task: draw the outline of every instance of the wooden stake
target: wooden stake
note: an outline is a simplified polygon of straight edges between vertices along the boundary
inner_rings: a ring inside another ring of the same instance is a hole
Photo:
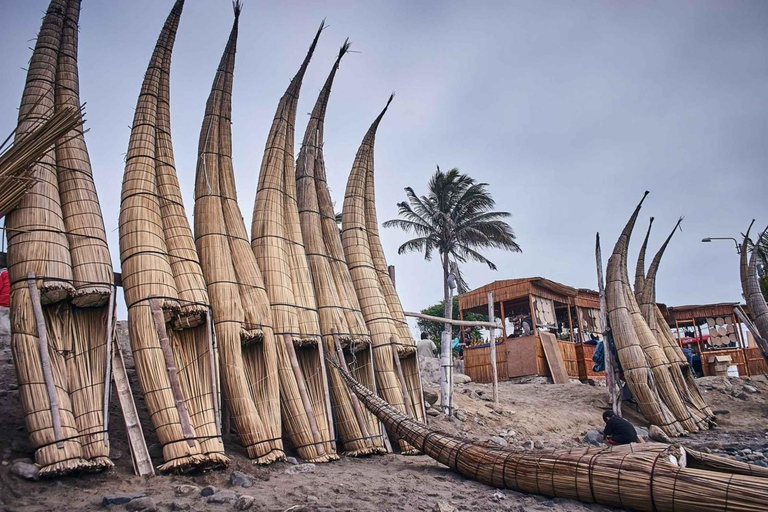
[[[490,360],[492,368],[492,389],[493,403],[498,406],[498,375],[497,366],[496,343],[495,337],[496,331],[495,329],[490,329]],[[488,302],[488,321],[494,323],[494,307],[493,292],[488,292],[487,296]]]
[[[114,344],[112,351],[113,378],[125,424],[134,470],[138,476],[154,476],[154,471],[137,412],[126,370],[119,341],[116,336],[109,342]]]
[[[298,362],[291,334],[283,334],[283,338],[297,384],[302,402],[309,421],[310,429],[317,449],[318,455],[325,455],[325,450],[320,435],[317,423],[315,417],[313,407],[308,395],[305,381]]]
[[[406,385],[401,365],[399,356],[395,347],[395,340],[393,336],[390,341],[391,341],[393,347],[392,351],[395,365],[395,368],[403,396],[404,404],[406,410],[406,414],[411,417],[416,419],[410,397]]]
[[[350,397],[352,409],[360,428],[362,434],[365,439],[365,444],[369,447],[373,446],[370,438],[370,434],[367,428],[367,424],[364,417],[357,397],[354,393],[347,389]],[[332,334],[339,362],[344,371],[351,374],[345,359],[337,330],[332,328]]]
[[[216,351],[214,340],[214,330],[212,309],[209,305],[207,316],[206,334],[208,343],[209,357],[209,369],[211,373],[211,384],[216,430],[218,436],[222,435],[222,428],[220,410],[220,397],[218,389],[218,379]]]
[[[57,448],[62,449],[64,447],[58,398],[55,388],[51,365],[47,332],[38,290],[36,283],[36,278],[35,273],[30,271],[27,275],[27,282],[30,295],[31,304],[36,323],[39,343],[39,350],[42,370],[45,383],[50,404],[50,409],[55,439]]]
[[[104,445],[108,446],[109,406],[111,392],[112,354],[112,340],[115,335],[114,328],[116,313],[116,287],[112,285],[108,313],[106,336],[106,365],[104,385],[103,408],[103,417]]]
[[[168,372],[171,389],[179,416],[183,433],[190,447],[195,445],[194,439],[195,435],[191,425],[190,419],[183,396],[174,357],[169,340],[164,319],[164,315],[157,299],[152,298],[150,301],[150,307],[153,319]]]

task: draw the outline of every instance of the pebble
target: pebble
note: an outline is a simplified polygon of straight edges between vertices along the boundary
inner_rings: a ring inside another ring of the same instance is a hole
[[[202,489],[200,493],[202,497],[210,496],[215,494],[219,491],[216,487],[212,486],[207,486]]]
[[[427,415],[434,417],[436,417],[440,415],[440,412],[437,410],[433,408],[431,408],[427,410]]]
[[[286,462],[291,465],[299,465],[299,461],[294,457],[286,457]]]
[[[255,499],[253,496],[248,495],[244,495],[237,499],[234,505],[235,510],[241,511],[250,509],[254,505]]]
[[[157,507],[153,499],[149,497],[141,497],[136,499],[132,500],[126,504],[126,510],[134,512],[157,512]]]
[[[306,495],[306,502],[309,503],[317,503],[319,502],[319,498],[316,496],[312,495],[308,495],[307,497]]]
[[[508,446],[508,442],[503,438],[498,436],[495,436],[490,438],[490,442],[499,446],[504,447]]]
[[[303,473],[310,473],[315,471],[316,466],[312,463],[306,463],[302,464],[298,464],[289,468],[285,471],[286,474],[293,475]]]
[[[472,380],[469,376],[462,374],[454,374],[453,376],[453,380],[454,384],[466,384],[472,382]]]
[[[438,501],[434,507],[432,512],[457,512],[458,509],[447,501]]]
[[[541,441],[537,440],[536,442],[535,440],[533,447],[536,449],[540,450],[544,448],[544,444]]]
[[[467,417],[467,413],[463,409],[459,409],[457,408],[454,412],[454,417],[458,420],[462,422],[466,421]]]
[[[208,497],[207,502],[213,504],[221,504],[233,502],[237,500],[238,498],[237,494],[233,491],[225,490],[216,493]]]
[[[200,493],[200,488],[194,485],[186,484],[181,484],[174,487],[174,492],[177,497],[188,496]]]
[[[529,441],[524,441],[521,445],[524,449],[529,450],[533,449],[534,445],[534,444],[532,441],[528,440]]]
[[[254,479],[248,475],[240,471],[234,471],[230,476],[230,484],[237,487],[248,488],[252,487],[254,483]]]
[[[102,504],[103,506],[124,504],[136,499],[143,498],[147,494],[140,492],[126,495],[114,496],[104,496],[102,500]]]
[[[188,503],[181,502],[177,501],[173,501],[171,505],[171,510],[174,511],[181,511],[190,510],[192,506]]]
[[[743,388],[744,391],[751,394],[760,393],[760,391],[756,388],[754,386],[748,385],[744,385]]]
[[[23,461],[17,461],[13,463],[10,469],[11,473],[23,479],[36,481],[39,480],[39,470],[36,465]]]

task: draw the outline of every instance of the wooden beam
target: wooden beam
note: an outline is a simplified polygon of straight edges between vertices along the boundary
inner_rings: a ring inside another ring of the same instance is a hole
[[[317,451],[319,455],[324,455],[325,451],[319,431],[315,416],[313,407],[308,394],[305,381],[298,362],[291,334],[284,334],[283,339],[285,346],[292,368],[294,376],[296,379],[301,399],[308,418],[310,428]]]
[[[500,304],[501,323],[502,327],[502,331],[504,342],[505,344],[507,339],[508,335],[506,327],[506,321],[507,319],[503,300],[500,300],[499,304]]]
[[[57,448],[62,449],[64,447],[59,406],[57,393],[55,388],[51,365],[47,330],[40,300],[39,292],[37,286],[35,273],[30,271],[27,275],[27,281],[30,297],[31,305],[35,319],[38,337],[38,346],[43,376],[49,400],[55,441]]]
[[[492,395],[494,404],[498,406],[498,374],[497,367],[496,346],[495,333],[496,329],[490,329],[490,344],[489,351],[492,374]],[[488,292],[488,320],[493,323],[495,310],[493,296],[493,291]]]
[[[419,318],[430,321],[460,326],[496,328],[496,325],[489,322],[475,321],[468,321],[450,320],[443,317],[438,317],[420,313],[408,312],[404,312],[404,316]]]
[[[107,446],[109,437],[108,429],[109,423],[109,409],[112,373],[112,341],[116,319],[116,287],[112,286],[110,292],[108,313],[106,335],[105,344],[106,342],[106,364],[104,386],[104,391],[102,409],[103,417],[104,445]]]
[[[135,473],[139,476],[154,476],[154,470],[148,450],[130,386],[118,337],[114,336],[109,342],[113,344],[112,355],[113,379],[125,423],[129,447]]]

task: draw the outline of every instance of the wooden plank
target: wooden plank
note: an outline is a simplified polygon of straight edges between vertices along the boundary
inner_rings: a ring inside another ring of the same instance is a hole
[[[111,385],[112,361],[112,356],[111,352],[113,348],[112,340],[115,335],[116,311],[116,287],[112,285],[110,293],[107,324],[105,344],[106,344],[106,364],[104,386],[104,391],[102,409],[103,416],[104,446],[108,445],[109,434],[108,430],[109,422],[109,409]]]
[[[113,344],[112,353],[112,365],[113,369],[112,376],[118,396],[119,402],[125,423],[127,436],[135,473],[139,476],[154,476],[154,471],[149,454],[131,390],[119,341],[115,335],[111,340]]]
[[[507,374],[509,378],[538,375],[536,348],[538,343],[538,339],[535,335],[523,336],[525,337],[512,338],[505,340],[507,363]]]
[[[540,337],[549,368],[552,375],[553,383],[558,384],[565,384],[569,383],[569,379],[556,338],[552,333],[546,332],[540,332]]]
[[[396,373],[399,381],[403,397],[405,410],[407,415],[415,419],[416,419],[404,376],[401,365],[399,356],[396,349],[394,347],[392,350]],[[392,346],[395,347],[396,341],[393,336],[391,339]]]
[[[55,388],[51,365],[47,332],[38,290],[36,283],[36,277],[34,272],[28,272],[27,277],[27,281],[32,309],[35,319],[39,343],[38,345],[43,377],[46,387],[50,405],[50,410],[55,439],[57,448],[61,449],[64,448],[59,406],[57,393]]]

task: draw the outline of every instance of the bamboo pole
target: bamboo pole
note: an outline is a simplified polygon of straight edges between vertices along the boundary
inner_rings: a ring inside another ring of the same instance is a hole
[[[312,435],[318,455],[323,456],[325,452],[311,401],[310,401],[304,378],[300,368],[293,343],[293,335],[286,333],[282,335],[286,349],[297,384],[302,403],[305,409]]]
[[[50,358],[47,330],[42,310],[39,293],[36,283],[36,277],[34,272],[31,271],[27,273],[27,282],[29,290],[32,307],[36,323],[41,364],[46,387],[49,400],[56,446],[61,449],[64,448],[58,398],[54,384]]]
[[[165,324],[163,312],[157,299],[152,298],[150,301],[150,306],[161,349],[169,376],[169,380],[176,407],[178,412],[183,433],[189,446],[194,446],[194,434],[184,399],[172,350],[170,344]]]
[[[606,380],[606,391],[613,411],[617,416],[621,415],[620,385],[617,378],[613,356],[609,341],[610,331],[608,320],[601,250],[599,233],[596,234],[596,257],[597,273],[600,307],[600,317],[603,330],[602,334],[604,347],[604,361]]]
[[[492,370],[492,393],[494,405],[498,405],[498,382],[497,359],[496,350],[495,329],[491,328],[490,331],[490,358]],[[488,305],[488,318],[490,324],[494,319],[494,308],[493,291],[487,293]]]
[[[495,328],[497,327],[495,323],[479,321],[471,321],[449,320],[443,317],[439,317],[428,315],[422,313],[408,312],[404,312],[405,316],[412,317],[445,324],[449,323],[456,326],[482,327],[491,328]]]
[[[394,365],[403,396],[404,404],[406,410],[406,414],[412,418],[416,418],[414,411],[406,385],[399,356],[396,350],[393,350]],[[397,342],[393,336],[390,340],[393,344]]]
[[[348,391],[354,415],[359,425],[367,446],[371,447],[372,443],[369,432],[367,428],[367,423],[365,419],[357,397],[354,393]],[[345,371],[351,374],[344,356],[338,332],[333,328],[332,333],[337,355],[341,366]]]

